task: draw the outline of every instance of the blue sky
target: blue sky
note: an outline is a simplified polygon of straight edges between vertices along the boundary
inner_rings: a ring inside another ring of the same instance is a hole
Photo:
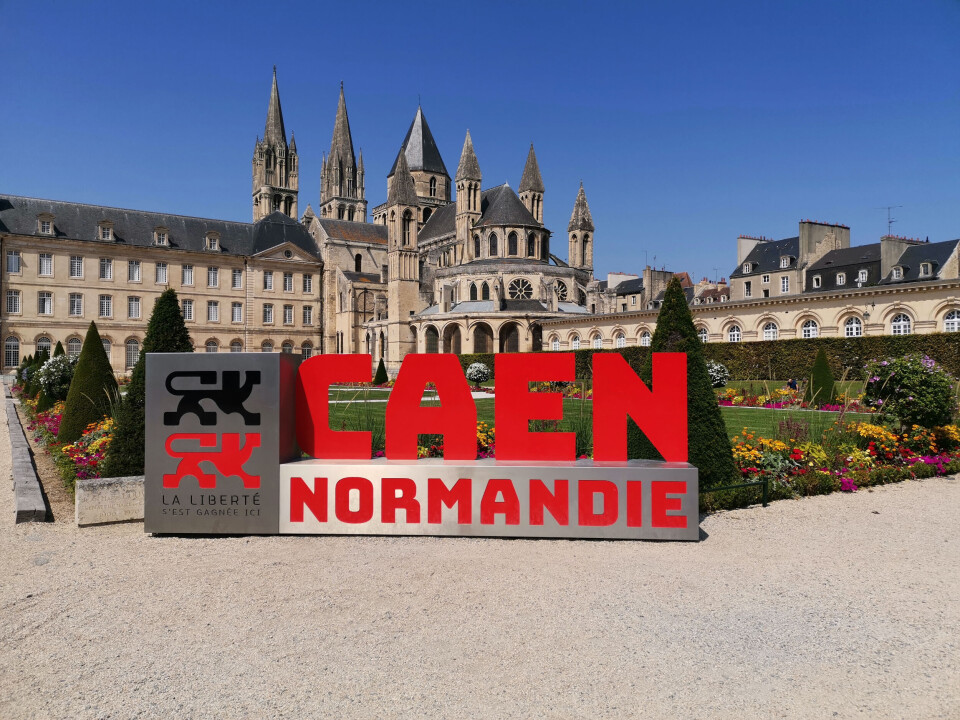
[[[286,128],[296,133],[301,166],[300,206],[318,203],[321,154],[329,149],[339,84],[344,81],[355,146],[364,151],[370,207],[385,200],[386,176],[420,99],[450,173],[454,175],[465,131],[470,128],[487,188],[507,181],[517,187],[530,141],[534,142],[546,186],[544,223],[554,232],[553,251],[566,256],[566,226],[581,179],[597,225],[595,272],[639,272],[646,262],[699,276],[726,276],[736,267],[736,235],[793,236],[803,218],[850,224],[854,245],[876,241],[887,229],[885,205],[896,205],[894,233],[938,241],[960,237],[960,3],[956,0],[884,1],[565,3],[223,3],[20,3],[0,1],[0,192],[237,220],[251,219],[250,164],[255,137],[263,132],[273,64],[277,65]]]

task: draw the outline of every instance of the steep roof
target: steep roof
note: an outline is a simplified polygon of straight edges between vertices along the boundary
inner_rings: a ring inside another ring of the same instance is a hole
[[[456,204],[449,204],[440,207],[435,210],[423,227],[418,233],[418,242],[423,242],[455,234],[456,226]]]
[[[269,102],[263,140],[269,144],[286,146],[287,142],[283,120],[278,88],[276,72],[276,66],[274,66],[271,93]]]
[[[481,197],[481,218],[474,226],[516,225],[541,227],[540,225],[508,184],[506,184],[484,191]]]
[[[414,180],[408,167],[405,155],[401,154],[398,159],[398,163],[395,171],[392,183],[390,185],[387,202],[390,205],[400,204],[413,206],[418,204],[419,200],[416,191]]]
[[[289,241],[314,256],[319,257],[319,253],[311,237],[299,222],[279,212],[275,212],[255,224],[77,203],[0,194],[0,232],[25,235],[37,235],[37,216],[43,212],[54,215],[54,237],[58,238],[99,243],[98,225],[103,219],[112,222],[114,240],[107,244],[121,244],[132,247],[154,247],[154,230],[159,227],[166,228],[169,246],[175,249],[206,252],[206,234],[212,231],[220,233],[219,249],[221,253],[249,256]]]
[[[881,257],[881,248],[880,243],[869,244],[832,250],[827,253],[808,268],[808,272],[813,272],[861,265],[866,263],[879,262]]]
[[[926,243],[910,246],[905,249],[896,263],[903,271],[903,277],[899,280],[894,280],[891,274],[881,280],[879,284],[897,284],[908,282],[935,280],[939,271],[956,249],[960,241],[959,239],[933,243]],[[931,274],[927,276],[920,276],[920,263],[931,263]]]
[[[747,277],[761,273],[768,273],[780,270],[780,256],[789,256],[795,258],[799,256],[799,236],[775,241],[767,241],[759,242],[751,251],[740,265],[730,274],[730,278]],[[751,262],[751,271],[747,273],[742,272],[743,264]]]
[[[354,167],[355,159],[353,146],[342,81],[341,84],[338,105],[328,161],[335,162],[338,157],[342,160],[344,167]]]
[[[471,136],[469,130],[467,130],[465,139],[461,154],[455,179],[458,183],[461,180],[482,180],[482,175],[476,155],[474,150]]]
[[[326,233],[328,237],[347,241],[379,244],[386,245],[388,237],[387,227],[384,225],[328,219],[319,219],[317,221]]]
[[[642,292],[643,288],[643,278],[641,277],[620,282],[614,289],[615,295],[627,295]]]
[[[593,232],[595,228],[585,194],[582,182],[581,182],[569,224],[568,225],[568,232],[572,232],[576,230]]]
[[[448,175],[446,168],[422,110],[418,105],[417,113],[406,135],[388,176],[392,176],[397,172],[400,156],[405,155],[409,171],[421,171]]]
[[[528,191],[543,193],[545,189],[535,154],[533,143],[531,143],[530,149],[528,154],[519,187],[519,192],[522,193]]]

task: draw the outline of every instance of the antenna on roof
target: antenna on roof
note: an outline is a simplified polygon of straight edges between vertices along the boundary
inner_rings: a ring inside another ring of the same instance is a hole
[[[887,235],[890,235],[892,231],[892,224],[896,222],[896,219],[891,216],[892,209],[901,208],[904,206],[883,206],[877,209],[885,209],[887,212],[887,216],[888,230]]]

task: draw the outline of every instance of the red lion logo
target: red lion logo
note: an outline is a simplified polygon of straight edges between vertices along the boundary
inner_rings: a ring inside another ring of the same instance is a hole
[[[243,466],[249,459],[254,449],[261,445],[261,437],[259,433],[244,433],[244,446],[240,448],[240,433],[223,433],[221,450],[214,452],[208,450],[217,447],[218,434],[214,433],[180,433],[169,435],[165,445],[167,453],[170,457],[179,459],[175,472],[163,475],[163,488],[178,488],[182,479],[192,476],[196,478],[200,488],[215,489],[217,475],[204,472],[199,466],[203,462],[208,462],[224,477],[238,476],[246,489],[256,489],[260,487],[260,476],[251,476],[243,470]],[[173,450],[172,444],[179,440],[199,440],[199,450]]]

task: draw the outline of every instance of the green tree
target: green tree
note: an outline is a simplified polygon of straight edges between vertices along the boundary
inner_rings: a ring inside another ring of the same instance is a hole
[[[380,385],[384,384],[388,382],[388,377],[382,357],[379,362],[378,367],[373,380],[373,385]]]
[[[65,355],[65,351],[62,342],[58,341],[55,348],[54,355],[52,356],[57,357],[63,355]]]
[[[701,342],[697,336],[688,304],[679,280],[675,278],[669,282],[658,317],[656,328],[650,346],[651,353],[662,352],[684,352],[687,357],[688,437],[688,457],[691,464],[698,468],[700,488],[706,488],[729,483],[736,473],[730,442],[707,369]],[[663,458],[631,420],[628,424],[628,458],[659,459]],[[640,377],[652,388],[652,356],[646,356],[640,369]]]
[[[104,477],[139,475],[144,472],[145,432],[145,363],[147,354],[155,352],[193,352],[193,346],[182,316],[176,292],[172,289],[166,289],[156,300],[147,329],[141,353],[131,375],[131,381],[124,396],[115,411],[114,435],[100,469]]]
[[[833,402],[835,398],[835,381],[822,345],[816,356],[811,372],[810,378],[805,393],[805,400],[809,403],[819,405]]]
[[[104,350],[101,338],[95,323],[91,322],[86,335],[66,400],[58,434],[58,441],[67,444],[72,443],[79,439],[89,423],[97,422],[111,413],[111,406],[115,401],[117,394],[117,384],[112,368]]]

